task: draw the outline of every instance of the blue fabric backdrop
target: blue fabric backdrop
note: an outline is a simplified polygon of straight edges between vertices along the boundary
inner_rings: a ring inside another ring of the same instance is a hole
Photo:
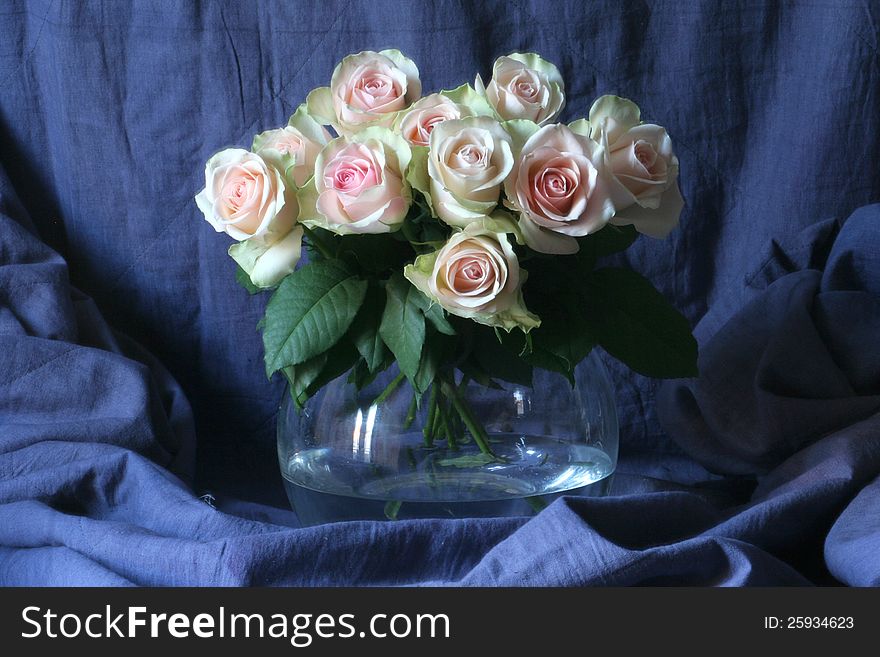
[[[200,2],[74,3],[33,0],[0,5],[0,524],[0,584],[532,584],[880,584],[880,207],[867,205],[880,199],[880,6],[870,2],[797,3],[597,2]],[[640,240],[620,261],[646,275],[695,323],[702,350],[700,379],[662,385],[612,366],[621,420],[622,462],[612,498],[559,500],[535,519],[359,523],[299,530],[286,505],[274,455],[274,421],[283,385],[264,379],[257,323],[266,300],[238,289],[224,239],[202,220],[191,197],[201,188],[204,160],[226,145],[248,146],[253,133],[283,124],[311,88],[327,83],[335,63],[350,51],[398,47],[419,63],[426,91],[452,87],[489,71],[496,55],[532,50],[559,64],[567,83],[566,121],[583,116],[596,95],[614,93],[636,99],[646,117],[668,126],[681,162],[681,188],[687,204],[680,227],[665,241]],[[198,500],[207,491],[218,499],[219,511]]]

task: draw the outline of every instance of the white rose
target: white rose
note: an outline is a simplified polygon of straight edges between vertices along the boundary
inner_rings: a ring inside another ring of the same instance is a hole
[[[494,64],[492,78],[488,86],[484,87],[481,77],[477,76],[475,84],[476,89],[484,94],[501,118],[505,120],[524,119],[543,125],[550,123],[559,115],[565,105],[564,83],[561,75],[555,65],[532,53],[514,53],[508,56],[498,58]]]
[[[502,185],[514,165],[510,136],[496,120],[486,117],[470,117],[463,119],[445,121],[436,126],[431,135],[427,167],[430,185],[429,201],[436,215],[447,224],[457,227],[464,227],[491,214],[498,204]]]

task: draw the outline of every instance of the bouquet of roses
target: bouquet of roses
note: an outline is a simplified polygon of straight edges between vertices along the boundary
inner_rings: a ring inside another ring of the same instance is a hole
[[[631,100],[605,95],[594,102],[587,116],[569,124],[555,123],[565,103],[564,84],[557,67],[534,54],[512,54],[495,61],[491,80],[423,96],[417,65],[395,49],[349,55],[335,68],[329,86],[313,90],[284,127],[257,134],[250,151],[231,147],[207,161],[204,187],[195,201],[213,227],[237,240],[228,251],[238,265],[238,280],[251,292],[274,288],[261,324],[267,375],[281,370],[299,407],[326,384],[343,375],[360,390],[396,363],[397,371],[383,395],[407,380],[413,391],[412,407],[445,408],[463,422],[482,449],[488,452],[472,414],[455,393],[462,377],[489,386],[505,380],[529,385],[534,367],[559,372],[574,383],[574,369],[597,344],[639,373],[656,377],[693,376],[698,352],[687,321],[641,276],[624,268],[597,267],[598,258],[627,248],[641,234],[663,238],[677,223],[683,203],[677,186],[678,162],[664,127],[642,122],[639,109]],[[309,262],[300,264],[304,245]]]

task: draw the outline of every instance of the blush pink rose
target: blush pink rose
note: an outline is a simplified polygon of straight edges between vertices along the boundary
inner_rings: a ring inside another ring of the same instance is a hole
[[[417,289],[452,314],[491,326],[496,326],[509,330],[518,327],[527,332],[540,324],[540,320],[524,307],[521,290],[525,277],[506,234],[494,232],[474,223],[467,226],[463,231],[455,232],[441,249],[433,253],[420,255],[413,264],[405,267],[404,274]]]
[[[296,220],[297,212],[297,199],[290,186],[286,184],[281,173],[258,155],[242,149],[227,149],[218,153],[207,161],[205,173],[205,187],[195,199],[206,220],[219,232],[225,232],[238,241],[256,238],[271,240],[275,237],[289,232]]]
[[[406,216],[411,200],[410,190],[404,179],[404,172],[410,157],[409,147],[400,137],[383,128],[370,128],[350,137],[342,137],[332,140],[318,156],[315,168],[314,184],[308,186],[301,192],[302,220],[306,225],[321,227],[340,234],[355,233],[386,233],[398,228]]]
[[[440,123],[444,121],[462,118],[465,114],[462,107],[447,97],[440,94],[432,94],[417,101],[403,117],[399,128],[401,136],[409,143],[416,146],[428,146],[433,129]]]
[[[561,75],[555,65],[532,53],[513,53],[508,56],[498,58],[494,64],[492,78],[488,85],[484,86],[481,77],[477,76],[475,85],[477,89],[483,92],[500,117],[505,120],[524,119],[543,125],[550,123],[559,115],[565,105],[564,83]]]
[[[662,195],[676,179],[678,170],[678,161],[673,152],[671,141],[665,129],[659,126],[650,124],[642,124],[632,128],[619,137],[616,142],[608,147],[608,153],[611,170],[616,178],[633,196],[641,206],[655,209],[659,207]]]
[[[526,141],[505,184],[508,207],[520,213],[519,225],[526,243],[535,250],[546,253],[573,253],[579,249],[573,238],[585,236],[605,226],[615,211],[610,180],[605,165],[602,149],[588,137],[575,133],[565,125],[557,124],[541,128]]]
[[[345,57],[334,70],[329,87],[321,87],[312,91],[307,101],[308,112],[318,121],[333,125],[340,134],[350,134],[368,126],[391,127],[398,112],[410,106],[421,95],[421,86],[418,69],[414,63],[397,50],[384,50],[380,52],[366,51]]]
[[[683,202],[677,183],[679,162],[673,151],[672,142],[665,129],[658,125],[642,123],[639,107],[628,99],[607,95],[596,100],[590,111],[591,135],[604,147],[606,163],[613,176],[615,204],[618,210],[611,223],[617,225],[632,225],[641,233],[657,238],[665,237],[678,224]]]
[[[283,173],[289,182],[298,187],[302,187],[313,174],[315,162],[319,152],[332,138],[325,128],[319,124],[307,114],[304,108],[300,108],[290,119],[289,124],[285,127],[260,133],[254,138],[252,150]]]

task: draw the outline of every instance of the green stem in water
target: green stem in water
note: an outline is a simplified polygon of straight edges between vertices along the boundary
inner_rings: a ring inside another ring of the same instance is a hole
[[[389,520],[396,520],[399,511],[402,505],[402,502],[397,500],[393,500],[386,503],[384,509],[384,513],[385,517]]]
[[[405,378],[402,372],[397,375],[375,399],[371,404],[377,406],[385,401],[396,389],[403,380]]]
[[[448,447],[451,449],[457,449],[458,446],[455,435],[450,425],[450,420],[448,410],[443,404],[439,405],[438,415],[439,415],[443,433],[446,435]]]
[[[481,451],[490,456],[495,456],[488,444],[488,437],[480,424],[474,417],[470,409],[465,402],[459,395],[454,385],[444,382],[442,385],[442,391],[451,401],[455,409],[465,424]]]
[[[423,429],[424,442],[427,447],[433,447],[434,435],[433,431],[437,408],[437,384],[433,384],[430,393],[427,419]]]
[[[299,224],[303,229],[304,233],[309,239],[309,240],[321,254],[325,259],[334,259],[335,255],[324,241],[314,230],[303,224]]]
[[[542,496],[532,496],[523,498],[526,503],[531,507],[535,514],[537,514],[547,507],[547,503]]]
[[[415,418],[417,406],[418,396],[416,392],[414,391],[405,419],[403,428],[408,429],[412,424]]]
[[[442,420],[442,415],[444,411],[442,399],[438,396],[436,412],[432,426],[432,434],[434,439],[441,440],[445,437]]]

